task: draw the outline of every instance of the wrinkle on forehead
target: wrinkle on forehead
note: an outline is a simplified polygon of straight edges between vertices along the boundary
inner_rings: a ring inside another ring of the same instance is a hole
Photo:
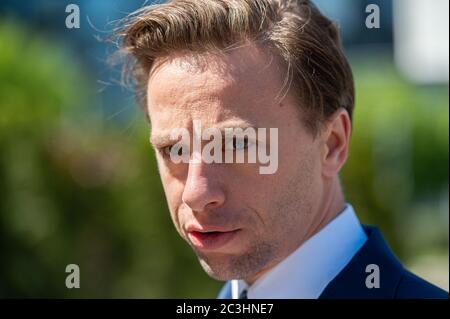
[[[280,79],[279,85],[283,82],[284,75],[278,59],[273,56],[270,52],[254,46],[245,46],[223,53],[207,52],[203,53],[187,52],[178,52],[156,60],[149,76],[148,94],[150,95],[152,90],[159,88],[171,80],[183,79],[188,74],[190,78],[188,83],[194,89],[221,87],[225,88],[228,86],[239,84],[247,86],[251,86],[254,89],[266,87],[269,82],[278,82]],[[184,90],[181,87],[171,88],[178,91]],[[155,78],[158,80],[155,86]]]
[[[259,70],[261,71],[275,63],[277,68],[281,70],[283,64],[278,56],[270,49],[258,46],[248,41],[240,46],[232,47],[218,51],[210,51],[200,52],[184,50],[173,52],[168,55],[157,58],[154,62],[149,74],[150,78],[162,65],[175,64],[179,69],[184,69],[192,73],[200,73],[206,70],[214,70],[214,72],[223,76],[229,74],[235,76],[241,73],[246,73],[256,64]]]
[[[256,122],[259,113],[269,111],[268,106],[277,104],[276,97],[283,83],[279,66],[269,54],[262,50],[255,47],[243,47],[224,54],[210,53],[196,54],[192,53],[177,53],[161,60],[151,74],[148,85],[148,110],[151,118],[157,118],[158,123],[152,123],[153,128],[156,124],[162,126],[183,127],[194,119],[200,119],[205,122],[214,123],[233,117],[247,119],[251,122]]]

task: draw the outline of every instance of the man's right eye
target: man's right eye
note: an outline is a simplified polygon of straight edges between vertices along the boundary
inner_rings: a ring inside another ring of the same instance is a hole
[[[182,150],[182,146],[178,144],[174,144],[176,145],[169,145],[162,148],[161,151],[164,157],[170,158],[170,154],[172,153],[175,155],[181,156],[183,154]]]

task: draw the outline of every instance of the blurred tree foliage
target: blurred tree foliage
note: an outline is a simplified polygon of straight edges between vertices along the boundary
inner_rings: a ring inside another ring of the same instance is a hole
[[[0,297],[171,297],[176,296],[211,297],[221,285],[209,279],[201,269],[192,253],[181,241],[172,226],[153,155],[148,142],[148,131],[144,119],[136,124],[135,136],[131,137],[112,124],[106,125],[92,114],[88,108],[92,94],[89,88],[93,83],[74,55],[63,51],[64,45],[56,45],[54,40],[35,37],[31,31],[23,29],[15,24],[3,22],[0,26],[0,115]],[[79,264],[81,271],[81,289],[68,290],[65,286],[65,266],[71,263]]]
[[[353,60],[352,66],[354,71],[356,95],[356,107],[353,120],[353,132],[351,140],[349,158],[343,171],[343,183],[347,198],[355,207],[363,223],[379,226],[400,258],[407,259],[431,251],[448,254],[448,195],[449,127],[448,86],[427,86],[417,87],[403,80],[388,61],[379,57],[374,59]]]
[[[89,110],[92,81],[73,53],[65,52],[63,46],[8,21],[1,21],[0,29],[0,297],[133,297],[154,298],[177,297],[215,297],[221,284],[211,279],[203,272],[190,248],[181,241],[171,223],[153,154],[148,143],[148,129],[142,115],[136,123],[133,136],[128,135],[112,123],[106,124]],[[403,82],[390,64],[367,67],[356,65],[357,101],[350,157],[343,174],[343,182],[348,199],[354,205],[364,222],[379,225],[403,258],[428,249],[448,250],[448,213],[442,213],[448,202],[448,88],[417,88]],[[71,263],[79,264],[81,271],[81,289],[68,290],[65,286],[65,266]]]

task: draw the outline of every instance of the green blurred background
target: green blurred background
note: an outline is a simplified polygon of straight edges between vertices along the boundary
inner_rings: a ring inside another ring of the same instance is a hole
[[[120,88],[113,80],[118,75],[103,63],[108,50],[93,34],[102,31],[83,17],[81,30],[64,30],[65,2],[46,6],[33,0],[34,6],[7,1],[0,5],[0,297],[63,297],[210,298],[214,298],[222,284],[211,279],[204,273],[191,249],[179,238],[171,223],[152,150],[148,142],[149,129],[142,114],[133,103],[132,93]],[[356,106],[350,156],[342,175],[347,200],[352,203],[363,223],[379,226],[397,255],[412,270],[448,291],[448,242],[449,192],[448,188],[449,134],[448,81],[426,84],[411,81],[397,69],[393,56],[392,22],[393,12],[390,1],[377,1],[387,16],[381,21],[391,28],[381,36],[367,35],[344,39],[356,81]],[[65,266],[72,263],[79,264],[81,271],[81,289],[65,288]],[[93,17],[103,17],[109,4],[102,0],[94,6],[86,1],[78,1],[82,10],[91,10]],[[137,2],[125,4],[113,0],[116,19],[140,6]],[[335,12],[332,6],[323,8]]]

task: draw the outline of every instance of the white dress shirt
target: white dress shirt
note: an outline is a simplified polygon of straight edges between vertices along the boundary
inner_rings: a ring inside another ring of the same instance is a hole
[[[247,298],[252,299],[279,298],[294,299],[317,299],[329,283],[340,273],[366,241],[367,237],[351,205],[347,203],[342,212],[317,233],[310,238],[286,258],[259,278],[250,286],[243,280],[231,280],[231,297],[237,300],[243,290],[247,288]]]

